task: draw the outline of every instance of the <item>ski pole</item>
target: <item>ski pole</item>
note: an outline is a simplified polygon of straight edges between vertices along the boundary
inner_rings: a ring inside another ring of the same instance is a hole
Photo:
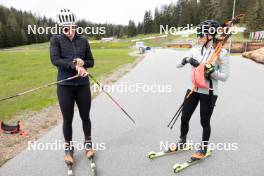
[[[175,124],[181,113],[184,103],[182,103],[182,104],[173,117],[167,126],[168,127],[170,127],[170,129],[173,129],[173,127]]]
[[[128,113],[114,98],[106,91],[104,90],[103,86],[100,85],[102,85],[98,80],[97,82],[96,78],[89,73],[88,76],[100,87],[101,87],[103,92],[113,101],[115,105],[119,107],[128,118],[135,124],[135,121]]]
[[[50,83],[39,87],[28,90],[24,92],[19,93],[15,95],[0,99],[0,102],[3,101],[11,99],[17,97],[33,92],[38,90],[41,89],[52,86],[53,85],[64,82],[70,80],[74,79],[78,77],[79,77],[79,75],[75,75],[75,76],[70,77],[62,80]]]

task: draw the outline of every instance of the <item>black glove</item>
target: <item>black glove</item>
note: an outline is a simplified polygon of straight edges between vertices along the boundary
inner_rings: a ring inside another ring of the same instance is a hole
[[[189,63],[194,67],[198,67],[200,63],[195,59],[193,58],[189,58]]]
[[[206,64],[205,67],[205,78],[209,80],[212,73],[215,72],[215,66],[214,66],[211,64]]]
[[[188,63],[188,59],[190,58],[186,57],[184,58],[183,59],[181,64],[183,65],[186,65]]]
[[[185,64],[189,63],[194,67],[198,67],[200,63],[196,60],[192,58],[185,57],[184,59],[183,57],[182,64],[183,65],[187,65]]]

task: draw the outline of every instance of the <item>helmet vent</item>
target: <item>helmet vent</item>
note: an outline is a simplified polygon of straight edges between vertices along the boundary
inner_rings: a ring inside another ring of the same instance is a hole
[[[73,13],[68,9],[61,9],[59,14],[57,16],[57,24],[58,22],[60,26],[67,26],[76,25],[76,17],[74,13]]]

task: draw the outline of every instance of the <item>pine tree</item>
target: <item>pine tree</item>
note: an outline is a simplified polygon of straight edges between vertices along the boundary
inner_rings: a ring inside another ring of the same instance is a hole
[[[221,0],[219,5],[219,9],[221,12],[221,18],[219,20],[223,21],[230,20],[232,18],[233,10],[233,2],[235,1],[231,0],[233,1],[227,0]]]
[[[206,20],[207,19],[212,19],[216,20],[216,17],[218,21],[219,20],[221,20],[219,15],[219,17],[218,18],[217,15],[220,11],[221,14],[221,9],[219,0],[209,0],[207,6]]]
[[[4,32],[3,25],[1,21],[0,22],[0,48],[1,48],[5,47],[5,43]]]
[[[24,45],[28,43],[28,41],[26,33],[24,29],[20,29],[20,31],[21,39],[20,44]]]
[[[186,26],[187,24],[191,24],[191,19],[192,15],[190,4],[188,0],[179,0],[178,2],[180,15],[179,24],[182,27]]]
[[[153,26],[154,24],[154,32],[157,33],[159,32],[161,22],[161,18],[158,8],[155,8],[154,17]]]
[[[6,26],[6,22],[7,16],[9,12],[8,8],[4,7],[5,6],[0,5],[0,20],[4,26],[5,24]]]
[[[139,34],[143,34],[144,33],[143,24],[139,22],[137,26],[137,33]]]
[[[146,10],[144,17],[143,26],[144,34],[148,34],[153,32],[154,31],[153,28],[153,18],[151,12],[151,10],[147,11]]]
[[[200,11],[199,16],[199,21],[203,21],[207,19],[207,14],[208,10],[207,12],[208,6],[208,4],[209,0],[200,0],[198,6],[199,4],[198,8],[199,6],[199,13]]]
[[[264,3],[260,0],[255,0],[254,6],[252,3],[252,8],[253,9],[249,10],[246,23],[248,27],[248,31],[259,31],[264,30]]]
[[[192,20],[191,18],[191,23],[194,25],[196,25],[200,23],[199,18],[199,11],[198,6],[199,8],[198,3],[198,1],[196,0],[190,0],[190,6],[191,16]]]
[[[137,35],[137,29],[134,21],[130,20],[128,25],[127,34],[128,37],[132,37]]]
[[[179,22],[181,17],[179,12],[179,8],[180,9],[178,5],[174,4],[173,4],[172,8],[171,21],[171,25],[174,27],[179,27]]]

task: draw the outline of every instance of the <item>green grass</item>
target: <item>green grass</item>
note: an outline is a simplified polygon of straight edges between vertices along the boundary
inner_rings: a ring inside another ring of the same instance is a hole
[[[43,43],[12,48],[4,50],[0,50],[0,92],[0,98],[8,96],[51,82],[56,81],[56,77],[57,71],[55,67],[51,65],[49,57],[49,43]],[[95,67],[89,71],[97,77],[98,77],[114,71],[117,67],[133,61],[134,57],[127,55],[131,51],[126,43],[115,43],[111,44],[107,43],[102,43],[98,44],[91,44],[92,52],[95,58]],[[0,102],[0,120],[6,120],[11,119],[13,115],[27,112],[36,111],[53,104],[57,101],[56,94],[56,86],[44,89],[43,89],[33,93],[29,94],[3,102]]]

